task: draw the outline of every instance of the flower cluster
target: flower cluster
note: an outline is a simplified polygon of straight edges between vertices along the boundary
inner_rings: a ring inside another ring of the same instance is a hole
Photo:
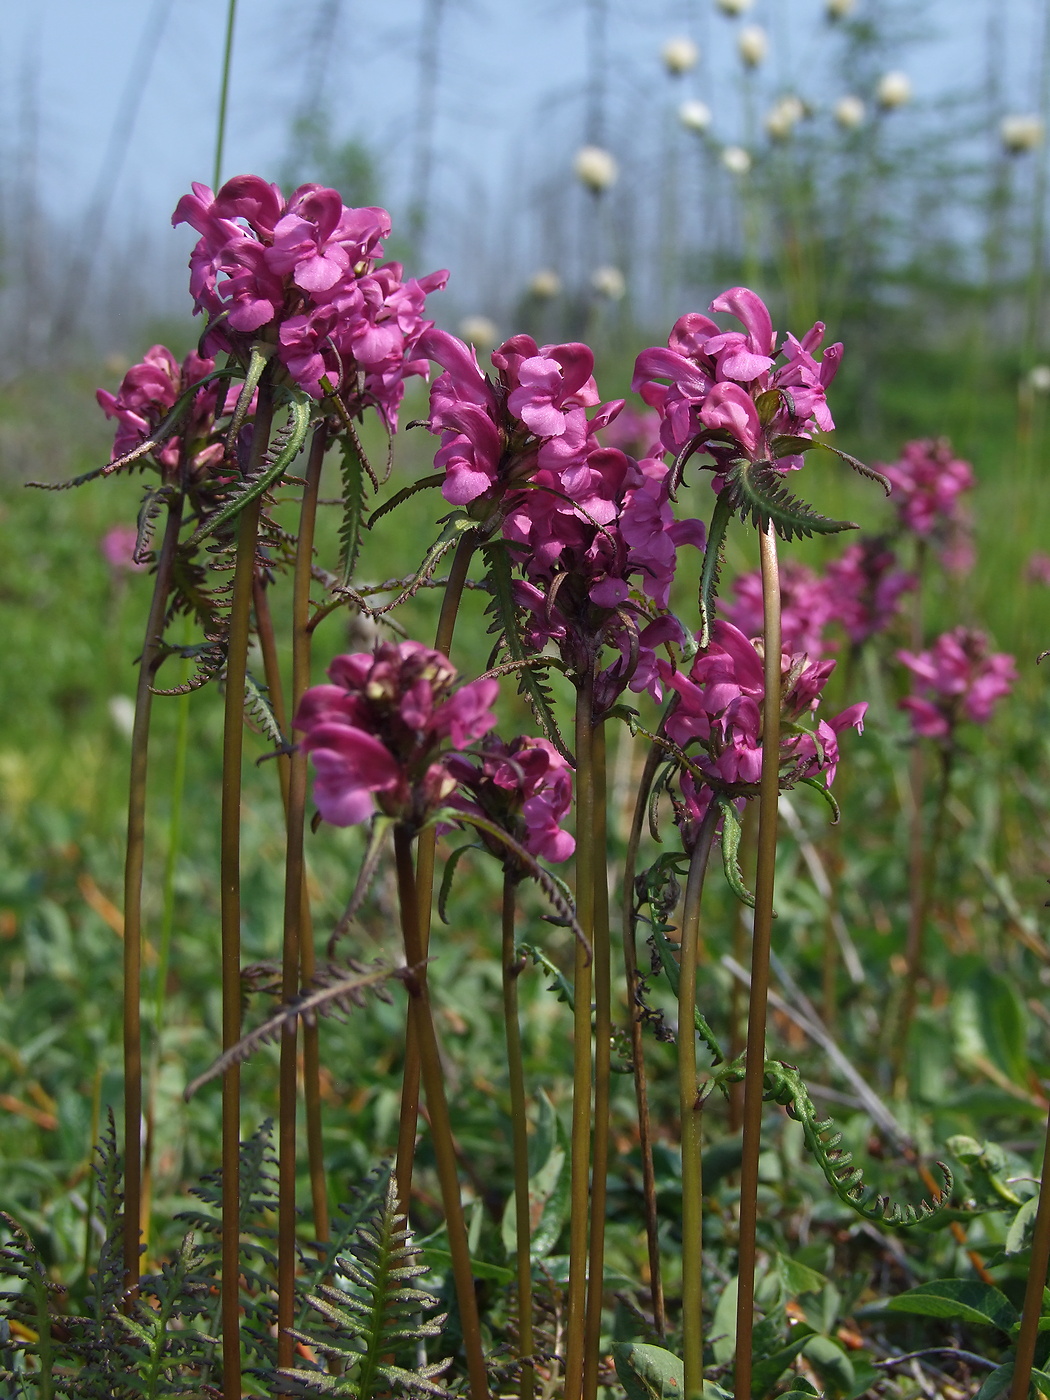
[[[762,767],[762,707],[765,697],[763,662],[757,646],[731,624],[720,619],[713,624],[711,645],[694,659],[688,675],[661,661],[660,668],[668,687],[677,692],[680,701],[666,721],[666,736],[686,752],[696,745],[700,753],[690,755],[708,787],[734,798],[756,793]],[[780,786],[788,789],[802,779],[823,775],[830,786],[839,759],[838,734],[850,725],[861,731],[867,703],[856,703],[829,720],[819,719],[811,730],[806,724],[818,706],[821,692],[835,666],[835,661],[811,662],[805,654],[782,654]]]
[[[851,643],[857,647],[887,628],[899,611],[902,594],[915,588],[915,577],[897,567],[897,557],[879,537],[870,537],[849,546],[840,558],[829,563],[824,576],[835,619],[842,625]]]
[[[708,310],[731,313],[745,326],[743,331],[724,331],[706,315],[691,312],[675,322],[666,347],[650,347],[637,357],[632,387],[662,417],[661,440],[665,449],[678,455],[694,441],[714,456],[720,474],[741,454],[753,461],[775,460],[781,469],[801,466],[798,454],[778,455],[774,446],[777,436],[810,437],[815,430],[829,431],[835,426],[826,402],[826,391],[840,366],[842,344],[829,345],[818,362],[815,356],[823,341],[824,325],[818,321],[800,341],[788,333],[779,349],[768,309],[754,292],[738,286],[718,296]],[[761,409],[755,400],[773,391],[776,400],[764,400]],[[778,354],[785,358],[776,368]]]
[[[293,723],[304,735],[301,748],[312,755],[317,774],[313,797],[324,820],[344,827],[366,821],[376,810],[416,827],[455,792],[456,780],[449,769],[450,755],[441,752],[448,743],[458,750],[489,732],[496,720],[491,710],[498,688],[496,681],[484,678],[453,690],[457,673],[445,656],[414,641],[380,644],[373,653],[357,653],[336,657],[327,671],[332,683],[315,686],[305,692]]]
[[[555,862],[569,859],[575,848],[575,839],[559,825],[572,809],[572,771],[566,759],[545,739],[522,736],[509,744],[490,734],[476,754],[451,756],[446,763],[449,773],[459,782],[461,794],[452,804],[466,811],[474,810],[514,837],[530,854]],[[480,836],[501,860],[508,860],[508,849],[482,829]]]
[[[974,486],[974,475],[970,463],[955,456],[948,440],[943,438],[914,440],[905,444],[898,462],[880,468],[890,482],[901,525],[923,538],[928,538],[938,529],[960,521],[961,494]]]
[[[128,369],[116,395],[99,388],[95,397],[108,418],[116,418],[118,425],[111,456],[114,461],[143,443],[164,421],[182,394],[214,371],[214,361],[191,352],[180,365],[167,347],[156,344],[147,351],[142,362]],[[151,456],[165,477],[172,477],[182,469],[192,478],[202,478],[222,462],[225,448],[215,431],[215,419],[231,409],[236,396],[223,381],[202,385],[171,437],[153,449]]]
[[[836,615],[834,596],[826,578],[821,578],[809,566],[787,559],[780,568],[782,646],[790,653],[805,653],[812,659],[820,658],[827,649],[824,636],[825,630]],[[726,617],[741,632],[752,639],[763,635],[763,599],[761,573],[755,570],[737,576],[732,585],[734,600],[721,603]]]
[[[950,739],[957,723],[965,719],[978,723],[987,723],[998,700],[1008,694],[1017,675],[1015,659],[1009,654],[990,652],[988,639],[983,633],[963,627],[959,627],[938,637],[931,648],[918,654],[901,650],[897,656],[912,673],[915,693],[901,700],[900,707],[910,713],[915,734],[931,738]]]
[[[426,294],[445,285],[447,272],[405,281],[400,263],[380,263],[391,220],[383,208],[346,208],[337,191],[314,184],[301,185],[285,202],[278,188],[255,176],[238,176],[215,193],[199,183],[178,202],[172,223],[188,223],[202,235],[190,258],[191,288],[196,310],[210,318],[204,345],[211,353],[225,349],[244,357],[254,340],[267,337],[277,342],[277,352],[293,381],[316,399],[324,395],[323,377],[357,408],[374,405],[389,426],[394,425],[406,375],[427,374],[427,361],[418,354],[418,342],[430,323],[422,319]]]

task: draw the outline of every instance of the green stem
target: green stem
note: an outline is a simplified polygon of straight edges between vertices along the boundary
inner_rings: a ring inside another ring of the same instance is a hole
[[[157,654],[162,635],[182,514],[183,498],[177,491],[169,501],[165,532],[158,559],[156,577],[139,668],[132,742],[124,889],[124,990],[123,994],[125,1206],[123,1250],[124,1287],[133,1295],[138,1286],[142,1212],[141,1183],[142,1054],[141,1021],[142,893],[144,864],[149,732],[152,703],[151,686],[158,662]]]
[[[643,1181],[643,1196],[650,1278],[650,1294],[656,1333],[662,1338],[666,1333],[666,1318],[663,1293],[658,1227],[656,1188],[641,1012],[638,1003],[638,957],[634,886],[638,856],[651,786],[664,755],[659,745],[652,744],[646,757],[637,792],[625,859],[622,892],[622,915],[625,982],[631,1041],[631,1059],[636,1098]],[[662,735],[669,710],[665,712],[658,732]]]
[[[240,832],[245,683],[261,497],[256,497],[245,506],[238,517],[238,535],[227,652],[224,716],[220,852],[220,898],[222,985],[222,1046],[225,1051],[237,1043],[241,1032],[240,940]],[[239,1264],[239,1234],[240,1066],[233,1063],[222,1075],[222,1168],[221,1325],[224,1400],[241,1400]],[[265,381],[259,389],[248,472],[251,477],[260,469],[268,442],[272,415],[272,392]]]
[[[1043,1312],[1043,1296],[1050,1265],[1050,1116],[1048,1116],[1047,1130],[1041,1174],[1039,1196],[1025,1296],[1009,1400],[1027,1400],[1040,1320]]]
[[[278,1368],[289,1369],[294,1362],[294,1339],[290,1332],[295,1319],[296,1201],[297,1022],[292,1019],[281,1034],[279,1082]],[[308,786],[307,756],[300,748],[290,755],[286,806],[287,830],[282,965],[282,1000],[287,1004],[299,994],[305,927],[309,917],[304,848],[304,839]],[[309,682],[310,656],[309,610],[314,531],[321,473],[327,437],[323,424],[314,432],[306,473],[296,554],[293,599],[293,715]],[[311,1161],[316,1211],[318,1188],[313,1176],[319,1170],[327,1238],[327,1203],[322,1162]],[[311,1088],[319,1110],[319,1086],[315,1080]],[[308,960],[313,971],[312,947]]]
[[[604,1254],[610,1125],[612,1016],[611,1011],[611,960],[607,857],[606,729],[602,722],[592,728],[592,766],[594,793],[594,919],[592,936],[595,1013],[594,1028],[595,1053],[590,1235],[586,1327],[584,1353],[584,1395],[587,1400],[596,1400],[604,1286]]]
[[[677,1057],[681,1128],[682,1208],[682,1324],[685,1397],[700,1397],[703,1386],[702,1245],[702,1106],[696,1056],[695,1021],[700,912],[704,882],[720,810],[713,796],[701,825],[690,863],[683,913],[681,937]]]
[[[227,17],[224,45],[220,95],[217,122],[215,155],[213,181],[213,190],[217,191],[220,184],[227,120],[228,98],[237,0],[228,0]]]
[[[531,1229],[525,1084],[518,1000],[518,981],[525,962],[517,955],[515,938],[516,891],[519,878],[508,863],[504,872],[502,912],[502,978],[508,1073],[511,1109],[516,1238],[516,1263],[518,1298],[518,1354],[523,1360],[519,1388],[519,1400],[531,1400],[535,1387],[535,1371],[531,1359],[534,1349],[531,1264]]]
[[[415,1002],[409,1002],[395,1172],[401,1208],[408,1217],[419,1107],[420,1077],[420,1053],[418,1029],[414,1023]],[[478,543],[477,531],[469,531],[459,539],[444,592],[433,648],[448,657],[471,560]],[[420,834],[417,841],[416,888],[422,918],[421,933],[424,957],[429,947],[437,834],[432,826]]]
[[[762,770],[760,780],[755,909],[745,1075],[741,1177],[738,1299],[735,1365],[735,1394],[744,1398],[751,1395],[758,1198],[758,1164],[761,1147],[766,1027],[778,812],[780,751],[781,635],[780,587],[775,528],[771,520],[759,534],[763,593],[764,683]]]
[[[592,964],[586,945],[576,940],[574,974],[573,1097],[570,1157],[570,1230],[566,1336],[565,1393],[567,1400],[576,1400],[583,1392],[588,1253],[589,1181],[591,1134],[591,1038]],[[586,939],[593,944],[596,855],[595,842],[595,791],[593,757],[593,666],[577,689],[575,729],[577,801],[576,806],[576,897],[578,922]]]
[[[487,1400],[488,1388],[483,1347],[451,1128],[437,1038],[430,1005],[425,954],[423,950],[421,909],[418,900],[410,830],[399,822],[394,831],[399,901],[406,962],[410,972],[405,981],[417,1012],[415,1019],[418,1030],[421,1069],[444,1211],[468,1372],[471,1400]]]

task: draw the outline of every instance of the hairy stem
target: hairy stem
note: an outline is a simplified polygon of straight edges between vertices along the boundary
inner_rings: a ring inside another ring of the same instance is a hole
[[[758,1191],[758,1165],[761,1146],[766,1028],[779,792],[781,657],[780,587],[775,528],[771,520],[760,534],[763,610],[764,666],[763,747],[760,786],[755,909],[745,1075],[738,1273],[739,1279],[735,1365],[735,1395],[746,1397],[751,1395]]]
[[[419,1113],[420,1061],[418,1030],[414,1023],[415,1002],[409,1002],[395,1172],[401,1208],[408,1218],[415,1143]],[[459,539],[445,588],[433,648],[448,657],[471,560],[478,543],[475,531],[468,531]],[[425,957],[429,944],[435,863],[436,832],[431,826],[421,833],[417,842],[416,885],[421,916],[421,937]]]
[[[704,882],[720,810],[712,797],[692,852],[684,903],[681,935],[677,1058],[681,1127],[682,1206],[682,1322],[684,1374],[684,1392],[687,1397],[699,1396],[703,1390],[702,1235],[701,1101],[697,1067],[695,1021],[700,912]]]
[[[641,1012],[638,1002],[638,958],[634,886],[638,855],[651,787],[663,757],[663,751],[658,744],[652,744],[646,758],[637,793],[625,860],[622,893],[622,914],[625,981],[631,1040],[631,1056],[637,1106],[640,1149],[642,1161],[644,1211],[650,1276],[649,1283],[655,1330],[661,1338],[666,1334],[666,1324],[659,1242],[656,1188]],[[669,710],[665,712],[658,732],[662,735]]]
[[[565,1396],[574,1400],[583,1393],[589,1228],[589,1179],[591,1135],[591,1030],[592,964],[585,944],[576,940],[574,973],[573,1096],[571,1146],[569,1275],[567,1297]],[[598,855],[595,846],[595,790],[593,756],[593,666],[577,687],[575,728],[577,801],[576,808],[576,890],[577,920],[585,937],[593,946],[595,878]]]
[[[594,918],[592,937],[595,1010],[594,1126],[593,1130],[590,1234],[585,1352],[584,1393],[586,1400],[596,1400],[604,1282],[604,1256],[611,1097],[611,961],[607,851],[606,730],[603,722],[593,728],[592,747],[592,766],[594,793],[594,856],[593,860]]]
[[[422,933],[422,922],[413,861],[411,832],[399,823],[394,832],[399,899],[406,963],[411,971],[405,982],[417,1011],[415,1018],[418,1031],[421,1069],[444,1211],[468,1372],[471,1400],[487,1400],[488,1390],[484,1354],[451,1128],[437,1038],[431,1010]]]
[[[256,551],[261,498],[257,497],[240,512],[227,653],[223,745],[220,857],[220,900],[222,959],[222,1049],[230,1049],[241,1037],[240,946],[240,829],[245,686]],[[221,1316],[224,1400],[239,1400],[241,1393],[239,1275],[240,1066],[234,1062],[222,1074],[222,1183]],[[272,416],[272,393],[265,380],[259,388],[248,475],[259,471],[267,447]]]
[[[517,955],[515,940],[516,892],[519,877],[506,865],[504,873],[502,912],[502,977],[507,1060],[511,1110],[516,1239],[516,1264],[518,1299],[518,1355],[523,1358],[519,1388],[519,1400],[531,1400],[535,1387],[535,1371],[530,1359],[534,1348],[531,1265],[531,1229],[525,1083],[518,1001],[518,982],[525,961]]]
[[[1048,1116],[1047,1129],[1041,1173],[1039,1197],[1030,1262],[1010,1393],[1010,1400],[1027,1400],[1040,1320],[1043,1310],[1043,1294],[1050,1265],[1050,1116]]]
[[[291,1334],[295,1314],[296,1202],[297,1021],[289,1020],[281,1034],[279,1084],[278,1344],[278,1367],[290,1369],[294,1360],[294,1339]],[[286,803],[287,827],[282,970],[282,1000],[286,1004],[298,996],[309,912],[304,850],[304,838],[308,785],[307,756],[298,748],[289,757]],[[307,466],[296,554],[293,599],[293,714],[309,681],[310,657],[309,606],[314,532],[319,485],[326,444],[326,431],[323,425],[315,429]],[[327,1200],[322,1159],[310,1162],[315,1214],[320,1194],[324,1217],[324,1235],[327,1239]],[[307,1094],[312,1093],[319,1118],[319,1084],[306,1079]],[[287,721],[279,721],[285,734]],[[309,964],[314,963],[310,947]]]
[[[183,498],[177,491],[169,500],[165,532],[158,559],[156,577],[138,672],[129,786],[128,823],[124,886],[124,988],[123,993],[125,1206],[123,1256],[125,1286],[132,1294],[138,1287],[142,1205],[141,1182],[142,1054],[141,1025],[142,895],[144,862],[149,733],[152,702],[151,684],[158,664],[157,657],[172,579],[173,562],[181,523]]]

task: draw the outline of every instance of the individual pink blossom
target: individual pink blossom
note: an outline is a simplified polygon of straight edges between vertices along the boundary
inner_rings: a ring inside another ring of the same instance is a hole
[[[805,653],[815,660],[823,656],[827,649],[824,633],[835,614],[834,590],[808,566],[788,559],[780,566],[782,647],[789,653]],[[763,633],[763,602],[761,572],[756,569],[737,576],[732,585],[733,601],[720,599],[720,606],[730,622],[748,637],[761,637]]]
[[[1030,556],[1025,571],[1026,580],[1031,583],[1050,586],[1050,554],[1040,551],[1035,551]]]
[[[989,720],[998,701],[1009,693],[1017,675],[1016,662],[1011,654],[990,652],[986,634],[963,627],[958,627],[939,636],[930,649],[919,653],[901,650],[897,656],[913,674],[913,693],[900,701],[900,707],[910,713],[915,734],[949,741],[957,724],[965,719],[982,725]]]
[[[959,497],[976,483],[970,463],[955,456],[948,438],[942,438],[914,440],[904,444],[900,458],[896,463],[879,467],[893,487],[893,498],[901,525],[922,538],[929,538],[938,529],[957,519],[961,504]]]
[[[916,586],[914,576],[898,568],[896,556],[880,538],[868,538],[849,546],[839,558],[828,564],[825,573],[825,585],[831,608],[831,616],[843,626],[851,643],[857,647],[888,627],[900,610],[902,595]]]
[[[100,542],[100,550],[107,563],[115,574],[141,571],[149,567],[145,561],[135,558],[138,539],[138,531],[135,526],[115,525],[105,532]]]
[[[314,797],[323,819],[342,827],[367,821],[376,810],[417,828],[455,792],[456,780],[448,769],[447,741],[459,749],[484,735],[496,723],[491,708],[498,690],[497,681],[483,678],[454,690],[456,671],[442,654],[413,641],[380,644],[374,652],[337,656],[328,669],[331,684],[315,686],[305,692],[293,723],[304,735],[301,747],[312,756],[316,772]]]
[[[788,334],[779,348],[768,310],[754,291],[738,286],[715,298],[708,310],[733,314],[744,327],[744,331],[724,331],[707,316],[689,312],[674,324],[666,347],[651,347],[637,357],[632,387],[662,418],[661,443],[677,456],[686,450],[703,450],[714,458],[718,475],[724,473],[734,459],[771,460],[782,470],[801,466],[800,454],[777,450],[778,437],[811,437],[814,431],[830,431],[834,426],[825,395],[841,361],[842,345],[832,345],[817,359],[824,335],[824,324],[817,322],[801,341]],[[775,401],[763,400],[765,411],[760,413],[756,400],[775,391]]]
[[[660,440],[661,423],[658,413],[649,409],[639,410],[628,402],[614,420],[598,434],[602,446],[617,448],[640,460],[660,456],[663,450]]]
[[[447,762],[448,771],[459,782],[461,795],[453,804],[467,811],[474,809],[514,837],[529,853],[556,863],[570,858],[575,848],[575,838],[560,827],[572,807],[572,771],[566,759],[544,738],[521,737],[509,744],[490,734],[475,754],[452,756]],[[503,861],[514,860],[498,839],[481,830],[481,838]]]
[[[202,236],[190,257],[191,287],[196,311],[210,318],[204,341],[208,351],[229,350],[244,359],[260,335],[277,341],[277,353],[295,382],[315,399],[324,397],[326,378],[352,412],[374,405],[389,428],[394,426],[406,376],[428,374],[427,359],[418,353],[419,341],[432,323],[422,319],[426,295],[446,284],[447,272],[405,282],[400,263],[381,263],[384,239],[390,232],[390,217],[383,208],[346,208],[337,191],[312,184],[301,186],[285,201],[279,189],[255,176],[239,176],[227,182],[216,194],[200,183],[178,202],[172,223],[188,223]]]

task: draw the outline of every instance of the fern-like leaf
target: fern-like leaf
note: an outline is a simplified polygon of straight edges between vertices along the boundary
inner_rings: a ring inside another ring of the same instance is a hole
[[[357,564],[364,522],[365,491],[364,486],[365,476],[361,460],[350,437],[344,437],[341,444],[340,473],[342,488],[342,505],[343,513],[339,531],[340,546],[339,565],[339,584],[344,587],[350,582]]]
[[[445,481],[446,473],[440,472],[424,477],[397,492],[376,508],[367,521],[367,526],[370,530],[379,520],[418,493],[441,486]]]
[[[808,504],[793,496],[787,487],[785,477],[768,461],[736,461],[727,476],[725,488],[730,504],[745,520],[749,518],[757,528],[765,530],[771,520],[778,535],[786,540],[816,534],[829,534],[857,528],[854,522],[832,520],[816,512]]]
[[[755,908],[755,896],[746,888],[739,862],[739,850],[742,833],[742,822],[734,804],[729,798],[718,798],[723,818],[721,845],[725,877],[735,895],[748,907]]]
[[[710,645],[710,635],[721,567],[724,559],[725,541],[728,523],[735,509],[731,494],[726,488],[718,495],[712,517],[703,559],[699,584],[699,609],[701,625],[699,643],[702,649]]]

